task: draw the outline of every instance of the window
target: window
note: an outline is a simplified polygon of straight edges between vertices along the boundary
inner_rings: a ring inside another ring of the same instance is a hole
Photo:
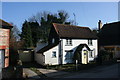
[[[52,40],[52,43],[56,42],[55,41],[54,37]]]
[[[88,45],[94,45],[92,43],[92,39],[88,39]]]
[[[89,51],[89,58],[93,58],[93,51]]]
[[[72,46],[72,39],[66,39],[66,46]]]
[[[52,58],[56,58],[56,51],[53,51],[52,54]]]
[[[66,59],[72,59],[73,57],[73,51],[71,49],[70,51],[66,51],[66,57],[65,55]]]

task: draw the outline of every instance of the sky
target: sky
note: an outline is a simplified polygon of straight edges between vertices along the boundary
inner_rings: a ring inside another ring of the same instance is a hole
[[[68,11],[69,17],[70,15],[69,19],[74,20],[74,16],[73,13],[74,13],[76,17],[76,21],[78,24],[78,26],[83,26],[88,27],[92,28],[90,29],[97,28],[98,24],[99,19],[100,20],[104,23],[102,24],[114,22],[118,21],[118,2],[2,2],[2,4],[0,6],[2,5],[2,19],[8,22],[10,22],[14,23],[20,30],[22,26],[22,23],[26,20],[28,20],[28,18],[38,13],[39,12],[48,11],[52,13],[57,13],[58,10],[65,10],[67,13]]]

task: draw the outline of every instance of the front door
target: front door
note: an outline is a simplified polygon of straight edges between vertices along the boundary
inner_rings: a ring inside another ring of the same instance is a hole
[[[82,59],[82,64],[87,64],[88,62],[88,51],[86,50],[84,50],[82,56],[83,54]]]

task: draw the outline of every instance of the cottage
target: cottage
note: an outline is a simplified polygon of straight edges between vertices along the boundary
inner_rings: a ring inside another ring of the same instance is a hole
[[[113,58],[120,58],[120,21],[117,22],[109,23],[103,25],[100,29],[99,34],[98,33],[99,39],[100,49],[103,49],[109,51],[107,52],[112,52],[113,54]]]
[[[40,64],[45,65],[47,64],[52,65],[65,64],[70,63],[74,63],[75,61],[75,56],[79,55],[80,56],[78,60],[79,60],[79,63],[85,64],[89,63],[89,62],[94,60],[97,56],[98,52],[97,35],[96,37],[88,27],[84,27],[69,25],[59,24],[53,23],[49,36],[48,44],[46,47],[46,44],[43,43],[41,47],[41,45],[37,45],[35,56],[35,61]],[[44,44],[45,46],[43,46]],[[39,50],[38,48],[39,46]]]

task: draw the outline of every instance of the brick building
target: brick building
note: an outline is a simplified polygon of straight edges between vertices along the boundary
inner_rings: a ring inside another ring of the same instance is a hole
[[[10,30],[13,26],[10,24],[0,19],[0,58],[1,60],[0,61],[2,68],[5,68],[9,66],[9,42],[10,34]]]

